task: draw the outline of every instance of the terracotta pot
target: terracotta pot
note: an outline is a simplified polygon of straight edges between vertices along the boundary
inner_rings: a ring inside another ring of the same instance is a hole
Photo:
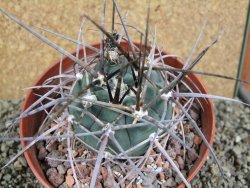
[[[202,125],[202,129],[203,133],[210,144],[212,145],[214,135],[215,127],[215,118],[214,114],[213,105],[210,100],[200,99],[201,103],[203,106],[204,110],[201,115]],[[21,120],[20,125],[20,136],[21,138],[34,136],[42,122],[44,118],[44,112],[41,112],[28,117]],[[28,163],[30,167],[34,174],[43,186],[48,187],[53,187],[48,181],[42,170],[37,157],[37,152],[35,146],[33,146],[25,152],[25,156]],[[206,160],[209,152],[207,148],[204,143],[202,143],[199,154],[199,157],[189,172],[187,180],[191,181],[198,172]],[[46,91],[42,89],[37,90],[31,89],[28,93],[23,105],[22,112],[26,109],[33,103],[39,98],[33,94],[35,93],[44,94]],[[41,85],[46,79],[59,73],[59,62],[50,67],[38,80],[34,85]],[[189,79],[185,78],[190,87],[196,92],[198,91],[190,81],[190,78],[200,90],[201,92],[206,93],[207,92],[200,80],[193,74],[189,73],[188,76]],[[164,60],[166,64],[179,68],[183,66],[182,62],[176,58],[168,58]],[[67,57],[63,59],[62,67],[62,71],[65,71],[71,69],[74,62]],[[124,49],[129,49],[129,45],[123,41],[121,44]],[[21,142],[22,147],[24,147],[28,144],[25,140]],[[94,52],[88,49],[86,51],[87,55],[93,54]],[[99,48],[101,44],[94,44],[93,47]],[[83,51],[81,50],[78,57],[83,57]],[[179,188],[186,186],[182,183]],[[136,42],[135,44],[139,46]],[[75,55],[75,53],[72,54]]]

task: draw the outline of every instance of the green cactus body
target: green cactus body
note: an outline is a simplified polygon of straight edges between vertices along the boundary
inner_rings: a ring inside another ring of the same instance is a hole
[[[125,151],[135,146],[148,138],[150,134],[154,133],[157,129],[157,127],[150,124],[145,126],[132,128],[122,129],[115,131],[115,137]],[[110,123],[114,126],[117,126],[127,124],[133,124],[134,118],[124,115],[117,120],[120,113],[107,108],[101,107],[95,104],[93,104],[85,110],[87,111],[95,116],[105,124]],[[69,107],[69,111],[82,126],[91,132],[101,130],[102,126],[94,121],[90,116],[84,113],[84,105],[78,102],[75,102],[71,105],[83,109],[82,112],[73,107]],[[144,103],[147,104],[157,93],[154,87],[156,86],[159,91],[164,85],[164,80],[159,71],[152,71],[150,78],[154,82],[155,86],[149,83],[144,98]],[[104,71],[106,75],[108,75],[120,69],[123,65],[128,63],[127,59],[123,56],[120,56],[118,64],[112,64],[107,60],[104,61]],[[159,98],[153,106],[148,109],[148,115],[157,120],[161,119],[162,114],[164,107],[164,101]],[[109,95],[106,86],[95,86],[90,89],[92,94],[96,96],[97,100],[109,103]],[[126,88],[134,85],[134,81],[131,69],[132,68],[128,67],[122,70],[122,84],[121,89],[123,93]],[[83,79],[76,81],[71,91],[71,95],[77,95],[78,92],[87,85],[86,78],[88,75],[89,82],[93,82],[93,78],[90,74],[83,73]],[[93,136],[84,136],[79,138],[87,144],[98,150],[99,147],[97,138]],[[122,105],[127,106],[134,106],[136,103],[136,95],[131,91],[122,101]],[[144,144],[128,153],[129,156],[138,156],[144,154],[149,146],[149,142]],[[114,154],[121,153],[114,143],[110,140],[108,143],[107,149],[110,153]],[[108,81],[111,89],[114,93],[117,80],[117,76],[116,76]],[[172,105],[167,105],[168,108],[165,120],[172,118]],[[86,132],[76,123],[73,127],[75,133],[81,133]],[[93,69],[98,70],[98,63]]]

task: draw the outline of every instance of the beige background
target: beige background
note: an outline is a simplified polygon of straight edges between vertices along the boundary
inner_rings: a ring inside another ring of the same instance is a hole
[[[195,70],[201,70],[235,77],[236,75],[241,47],[248,4],[248,0],[212,0],[208,1],[198,0],[156,0],[151,2],[151,13],[150,24],[153,29],[155,24],[157,28],[157,35],[160,46],[169,51],[179,55],[186,59],[194,44],[204,20],[207,16],[208,21],[198,49],[200,50],[213,40],[217,35],[224,31],[225,33],[220,42],[213,47],[201,61]],[[0,14],[0,98],[5,99],[19,98],[24,96],[26,91],[22,88],[29,87],[44,70],[61,57],[55,50],[47,46],[4,16]],[[74,1],[66,0],[29,0],[15,1],[3,0],[0,3],[0,7],[14,15],[28,25],[33,27],[38,26],[48,28],[68,36],[72,38],[76,38],[83,15],[86,14],[95,20],[100,22],[101,4],[101,0],[78,0]],[[147,7],[147,0],[122,1],[118,0],[123,15],[129,10],[128,23],[136,25],[144,30]],[[212,94],[227,96],[232,96],[234,87],[234,82],[210,77],[202,77],[203,82],[207,85],[208,90]],[[74,51],[76,45],[53,36],[42,31],[37,30],[51,40],[69,51]],[[88,23],[86,27],[86,40],[89,42],[95,42],[99,40],[99,35],[94,26]],[[111,11],[111,1],[108,0],[107,15],[107,26],[111,21],[110,13]],[[136,35],[131,35],[136,39]]]

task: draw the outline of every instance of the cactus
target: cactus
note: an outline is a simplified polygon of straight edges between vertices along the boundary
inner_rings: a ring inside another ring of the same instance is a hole
[[[135,87],[137,80],[133,78],[133,69],[131,65],[124,68],[127,63],[128,65],[128,60],[125,56],[116,54],[118,55],[115,65],[109,58],[105,58],[104,63],[104,75],[115,75],[105,83],[95,86],[90,89],[90,93],[87,92],[82,95],[83,103],[73,103],[73,105],[83,110],[82,111],[76,110],[73,108],[69,108],[69,111],[81,125],[74,125],[74,133],[80,133],[85,131],[78,126],[82,125],[89,131],[97,131],[103,128],[99,123],[94,121],[89,115],[85,113],[85,110],[100,120],[104,124],[111,124],[115,126],[130,124],[140,122],[140,117],[137,119],[125,114],[124,115],[111,109],[103,107],[84,101],[84,99],[92,98],[94,100],[110,103],[121,104],[125,106],[133,106],[136,113],[135,105],[136,107],[136,93],[128,89]],[[158,128],[149,124],[145,126],[127,129],[127,128],[115,131],[115,136],[117,140],[121,145],[124,150],[128,150],[134,147],[149,138],[149,136],[157,130]],[[160,73],[160,71],[152,71],[150,78],[153,84],[148,84],[144,97],[141,99],[146,105],[157,94],[156,92],[164,87],[165,80]],[[147,111],[138,110],[138,115],[145,113],[156,120],[160,122],[164,106],[164,102],[162,99],[158,99]],[[87,80],[92,83],[94,77],[85,72],[84,72],[81,80],[77,80],[72,88],[71,94],[76,95],[81,89],[86,87],[88,84]],[[93,136],[80,137],[84,142],[98,150],[98,139]],[[129,155],[134,156],[138,156],[143,154],[147,151],[149,140],[148,142],[130,152]],[[172,116],[172,105],[169,104],[166,116],[165,116],[164,120],[169,120]],[[108,146],[112,149],[108,152],[114,152],[119,153],[118,149],[112,141],[109,141]],[[115,99],[114,97],[118,89],[119,87],[121,92],[117,94],[119,98]],[[97,72],[99,69],[99,64],[97,64],[93,67]],[[110,98],[107,86],[108,84],[112,95]],[[120,86],[118,87],[118,80],[121,80]],[[152,87],[156,85],[156,88]],[[145,84],[145,79],[143,84]]]

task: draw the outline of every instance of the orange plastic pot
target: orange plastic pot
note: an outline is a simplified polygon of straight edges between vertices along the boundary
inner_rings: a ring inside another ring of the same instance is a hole
[[[215,129],[215,118],[213,106],[212,101],[201,98],[200,101],[202,105],[204,110],[201,115],[202,131],[209,143],[212,145]],[[34,136],[42,122],[45,116],[45,112],[41,112],[20,120],[20,136],[21,138]],[[49,182],[46,177],[39,163],[37,156],[37,152],[35,146],[30,147],[24,154],[29,166],[34,174],[42,185],[46,187],[53,187]],[[209,152],[209,151],[203,142],[199,152],[199,157],[191,169],[188,174],[187,180],[190,182],[195,176],[198,172],[206,160]],[[28,108],[31,104],[35,102],[38,98],[34,93],[43,95],[47,91],[44,89],[31,89],[28,93],[23,105],[22,111]],[[59,71],[59,62],[58,62],[52,66],[35,82],[35,86],[41,85],[46,79],[53,76],[58,75]],[[194,92],[198,92],[192,83],[193,82],[199,89],[203,93],[207,93],[206,89],[201,82],[196,76],[191,73],[189,73],[185,79],[188,85],[192,88]],[[183,65],[181,61],[177,58],[170,57],[165,59],[165,63],[169,65],[180,69]],[[62,71],[65,71],[71,69],[74,63],[74,62],[67,57],[62,60]],[[121,45],[125,50],[129,50],[129,46],[127,42],[122,42]],[[96,52],[89,49],[86,50],[87,55],[90,55]],[[28,144],[25,140],[21,142],[22,147],[24,147]],[[100,43],[92,45],[97,48],[100,48]],[[83,57],[83,51],[81,50],[78,57]],[[181,188],[186,185],[182,184],[177,187]],[[139,46],[139,44],[135,42],[135,45]],[[167,54],[166,52],[162,54]],[[75,53],[72,54],[75,55]]]

